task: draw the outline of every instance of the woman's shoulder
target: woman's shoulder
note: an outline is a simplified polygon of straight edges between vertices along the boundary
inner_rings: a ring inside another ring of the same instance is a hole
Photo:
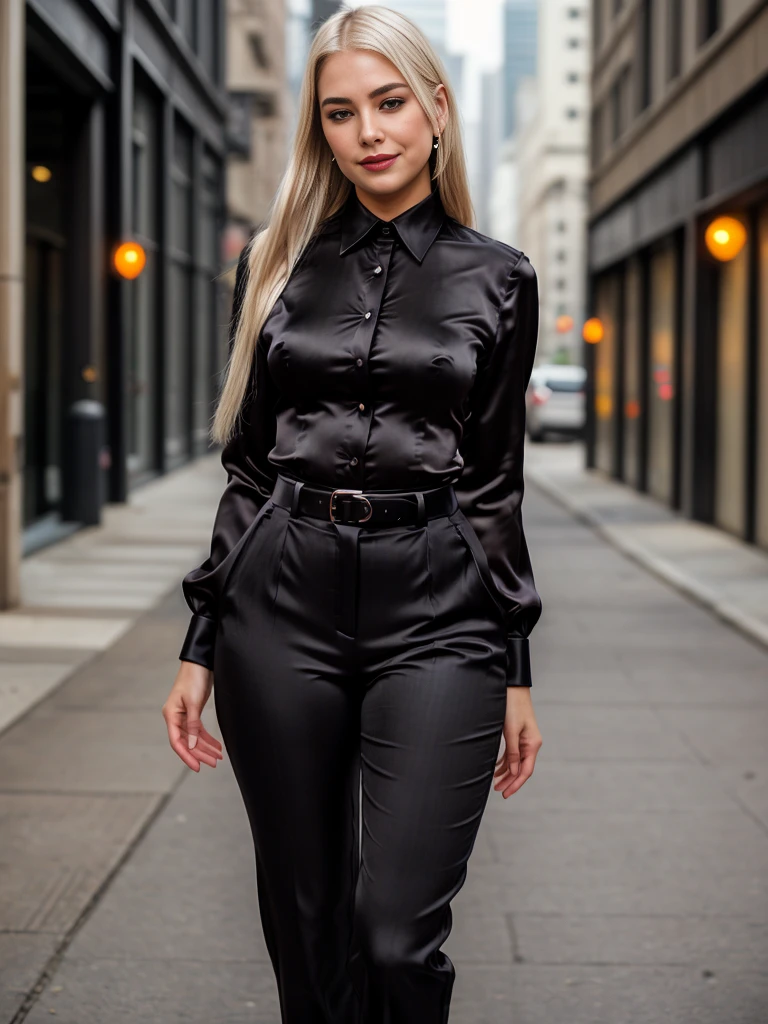
[[[526,254],[520,249],[449,217],[447,221],[453,240],[465,243],[473,251],[473,258],[481,265],[497,272],[505,281],[512,275],[521,280],[530,279],[535,280],[535,272]]]
[[[472,227],[467,224],[463,224],[454,217],[448,217],[447,222],[455,240],[463,242],[474,250],[478,259],[492,262],[506,268],[510,272],[516,267],[523,268],[523,263],[530,267],[530,262],[523,251]]]

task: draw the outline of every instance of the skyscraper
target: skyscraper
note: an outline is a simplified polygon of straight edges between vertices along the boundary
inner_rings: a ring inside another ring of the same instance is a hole
[[[519,82],[524,76],[535,76],[537,65],[537,47],[538,5],[537,0],[506,0],[503,11],[504,53],[504,135],[509,138],[516,129],[515,115],[516,95]]]

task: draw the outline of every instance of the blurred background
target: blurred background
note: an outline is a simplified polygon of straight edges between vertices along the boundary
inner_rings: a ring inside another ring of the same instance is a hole
[[[697,520],[714,524],[749,542],[768,547],[768,316],[758,296],[768,288],[768,98],[764,4],[755,0],[393,0],[427,32],[444,60],[458,96],[479,229],[528,252],[539,276],[541,303],[540,365],[583,365],[588,376],[545,374],[528,396],[538,440],[556,428],[585,433],[587,463]],[[306,51],[314,29],[339,5],[327,0],[3,0],[1,19],[0,291],[2,316],[0,451],[0,605],[19,600],[19,559],[93,519],[103,502],[123,502],[134,489],[204,453],[224,340],[236,254],[265,214],[286,159]],[[124,242],[128,261],[116,271],[114,249]]]
[[[527,393],[526,524],[545,612],[533,639],[537,713],[545,741],[536,776],[509,805],[492,796],[448,948],[462,967],[456,987],[455,1020],[498,1024],[761,1024],[768,1019],[768,693],[768,4],[763,0],[389,0],[424,29],[443,59],[458,97],[478,229],[527,252],[538,274],[541,308],[537,363]],[[193,778],[169,750],[159,709],[173,680],[187,616],[178,581],[205,556],[223,477],[207,437],[226,340],[237,255],[264,216],[284,168],[307,49],[319,24],[340,6],[332,0],[0,0],[0,868],[0,1020],[157,1021],[183,1019],[276,1022],[277,1004],[257,923],[249,837],[229,769]],[[223,915],[206,931],[185,909],[204,901]]]

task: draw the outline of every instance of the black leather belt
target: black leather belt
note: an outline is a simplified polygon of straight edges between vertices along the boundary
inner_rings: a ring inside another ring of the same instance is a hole
[[[359,555],[358,540],[361,530],[373,527],[424,524],[428,519],[449,515],[458,509],[458,501],[452,485],[444,485],[431,490],[407,492],[366,492],[356,489],[315,487],[304,482],[279,475],[271,496],[275,504],[289,509],[293,517],[306,515],[333,523],[338,536],[339,552],[336,587],[336,615],[338,631],[350,638],[356,637],[359,576]]]
[[[457,509],[458,503],[452,485],[448,484],[430,490],[406,492],[367,492],[357,489],[338,488],[334,489],[311,486],[303,481],[293,480],[279,475],[272,496],[276,504],[289,508],[293,515],[307,515],[339,524],[369,527],[420,524],[431,518],[449,515]]]

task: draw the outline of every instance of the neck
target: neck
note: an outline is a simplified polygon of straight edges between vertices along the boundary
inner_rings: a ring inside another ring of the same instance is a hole
[[[356,185],[355,189],[358,200],[372,213],[381,220],[388,221],[393,219],[430,195],[432,187],[428,164],[424,166],[421,172],[410,182],[402,188],[390,193],[385,194],[370,192]]]

